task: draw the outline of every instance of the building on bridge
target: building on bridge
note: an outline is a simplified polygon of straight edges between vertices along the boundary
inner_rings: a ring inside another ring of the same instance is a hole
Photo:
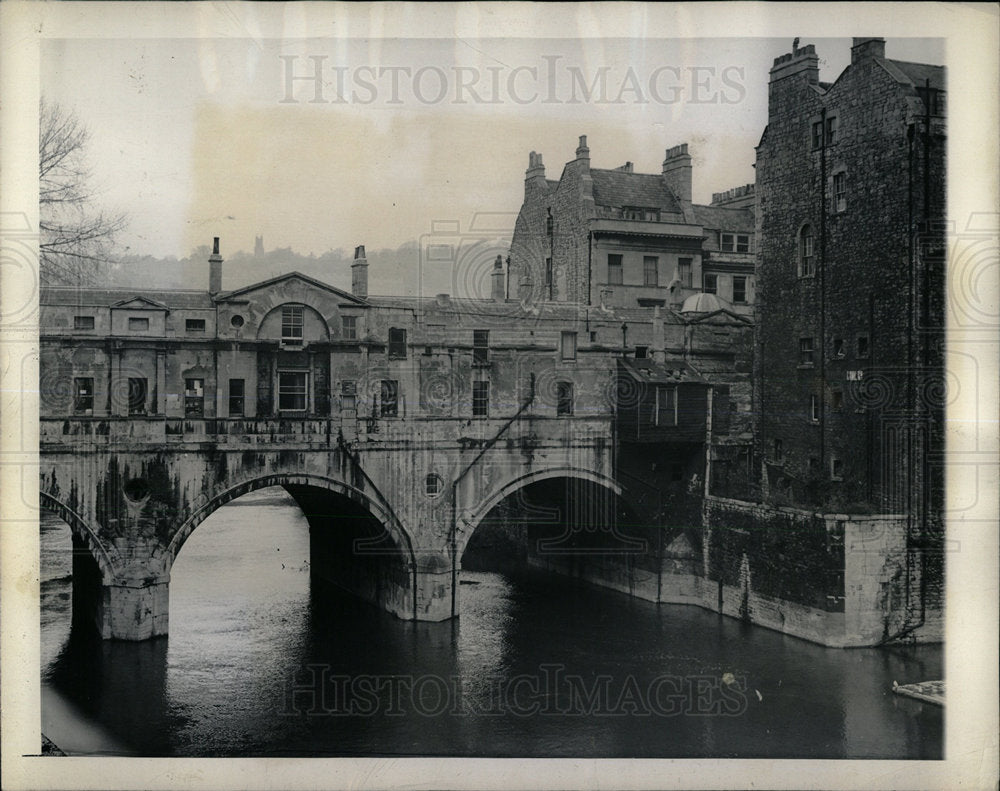
[[[355,250],[350,293],[295,272],[237,289],[223,290],[223,263],[217,239],[208,263],[208,290],[44,289],[41,295],[41,502],[69,523],[78,547],[79,579],[101,581],[75,600],[81,622],[96,622],[103,636],[137,639],[167,632],[169,568],[188,535],[219,506],[256,488],[280,484],[298,501],[311,524],[313,572],[405,618],[439,620],[456,614],[456,580],[464,547],[489,512],[521,491],[538,491],[567,509],[545,544],[557,558],[565,524],[603,525],[629,503],[631,529],[650,536],[627,539],[613,530],[604,537],[645,553],[658,543],[649,538],[674,518],[649,498],[649,491],[683,489],[706,479],[707,447],[729,441],[724,419],[709,420],[712,408],[748,430],[751,323],[716,300],[679,312],[635,307],[603,310],[557,303],[540,310],[503,297],[502,261],[493,269],[494,300],[369,296],[364,246]],[[618,403],[644,389],[673,427],[643,463],[619,464]],[[621,370],[655,372],[641,387],[622,388]]]
[[[592,168],[586,135],[580,137],[575,159],[565,164],[559,181],[546,179],[542,153],[530,152],[523,201],[516,223],[511,247],[508,286],[509,296],[532,302],[574,302],[591,306],[680,308],[687,297],[704,292],[718,296],[727,310],[746,317],[752,315],[755,298],[754,254],[756,249],[754,184],[715,194],[711,206],[692,203],[692,160],[686,143],[667,149],[661,174],[636,173],[630,161],[615,169]]]

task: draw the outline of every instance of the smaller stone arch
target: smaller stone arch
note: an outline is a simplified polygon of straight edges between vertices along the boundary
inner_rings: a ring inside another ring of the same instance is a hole
[[[613,478],[587,469],[567,466],[550,468],[534,471],[510,480],[490,494],[468,517],[460,517],[456,539],[456,556],[461,557],[471,537],[482,520],[497,504],[517,491],[535,482],[555,478],[574,478],[587,481],[607,488],[617,495],[622,495],[623,491],[619,483]]]
[[[86,546],[101,572],[102,584],[107,585],[118,584],[118,579],[116,558],[110,553],[98,536],[83,517],[51,495],[43,491],[40,494],[40,508],[58,516],[69,526],[74,536]]]

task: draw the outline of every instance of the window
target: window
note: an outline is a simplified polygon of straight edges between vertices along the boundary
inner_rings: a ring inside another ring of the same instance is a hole
[[[229,392],[228,415],[235,417],[244,415],[245,393],[245,383],[243,379],[229,379]]]
[[[739,304],[745,304],[747,300],[746,288],[747,278],[742,276],[733,276],[733,302]]]
[[[799,277],[812,277],[815,273],[815,263],[814,240],[811,225],[804,225],[800,231],[799,248]]]
[[[74,378],[74,395],[73,410],[75,414],[89,415],[93,415],[94,395],[94,378]]]
[[[343,381],[341,385],[341,410],[356,410],[356,382],[352,381]]]
[[[845,347],[843,338],[833,338],[833,356],[836,358],[843,358],[845,355]]]
[[[347,340],[357,340],[357,316],[342,316],[342,322],[343,338]]]
[[[810,457],[808,462],[809,466],[809,470],[811,474],[815,475],[819,470],[819,462],[818,458],[814,457]]]
[[[305,412],[307,408],[308,392],[308,374],[303,371],[279,371],[278,405],[280,411],[294,411]]]
[[[676,388],[670,387],[657,387],[656,392],[656,401],[654,415],[654,424],[658,426],[673,426],[677,424],[676,403]]]
[[[489,404],[489,381],[473,381],[472,404],[472,413],[474,417],[487,417]]]
[[[189,333],[204,333],[206,329],[206,321],[203,319],[186,319],[185,324],[185,331]]]
[[[837,116],[831,116],[826,118],[826,135],[825,144],[828,146],[833,144],[837,141],[839,126],[839,122]]]
[[[773,439],[773,460],[776,462],[781,462],[784,460],[783,451],[783,443],[781,439]]]
[[[230,321],[232,328],[239,329],[243,327],[245,323],[245,319],[240,315],[233,315]]]
[[[840,411],[843,409],[843,391],[839,390],[834,390],[831,394],[831,406],[833,410]]]
[[[718,276],[715,274],[705,274],[703,277],[703,292],[709,294],[718,294]]]
[[[834,174],[833,179],[833,203],[832,210],[835,212],[842,212],[846,210],[846,172],[839,172]]]
[[[723,252],[750,253],[750,234],[720,233],[720,250]]]
[[[577,355],[577,332],[565,331],[561,333],[561,341],[560,348],[562,360],[575,360]]]
[[[547,236],[552,236],[554,231],[554,221],[551,213],[551,209],[547,209],[546,228],[546,232]]]
[[[485,366],[489,364],[489,330],[473,330],[473,366]]]
[[[689,258],[678,258],[679,274],[682,286],[686,288],[692,288],[693,278],[692,267],[693,259]]]
[[[834,480],[842,480],[843,476],[843,463],[841,459],[835,457],[831,459],[831,478]]]
[[[574,414],[574,387],[572,382],[562,381],[557,381],[556,386],[557,416],[570,416]]]
[[[820,421],[820,405],[818,396],[813,393],[810,397],[810,418],[812,422],[817,423]]]
[[[149,327],[149,319],[142,317],[129,317],[128,322],[128,329],[131,331],[148,331]]]
[[[553,284],[553,266],[551,257],[546,257],[545,262],[545,285],[550,291],[551,296],[551,288]]]
[[[443,490],[443,480],[438,474],[430,473],[425,478],[425,492],[428,497],[435,497],[440,495]]]
[[[867,358],[869,355],[869,337],[866,335],[861,335],[857,337],[857,358]]]
[[[405,358],[407,341],[406,336],[406,330],[399,328],[389,328],[388,354],[390,358]]]
[[[144,378],[128,378],[128,415],[140,415],[145,414],[146,410],[147,388],[147,380]]]
[[[204,414],[204,380],[200,378],[187,378],[185,381],[185,417],[202,417]]]
[[[822,144],[823,126],[822,121],[817,121],[812,124],[811,131],[812,131],[811,140],[811,145],[814,150],[820,148]]]
[[[93,330],[95,327],[95,320],[94,316],[74,316],[74,330]]]
[[[648,346],[635,346],[635,359],[646,359],[648,356]]]
[[[281,337],[282,343],[289,345],[302,345],[303,341],[304,311],[303,306],[299,305],[287,305],[282,307],[282,330]]]
[[[398,416],[398,380],[382,380],[380,392],[380,415],[384,417],[394,417]]]
[[[608,254],[608,283],[611,285],[623,285],[623,276],[622,255],[618,254]]]
[[[799,338],[800,359],[799,364],[801,365],[812,366],[814,362],[814,355],[813,338],[809,337]]]
[[[658,257],[654,256],[644,256],[644,286],[658,286]]]

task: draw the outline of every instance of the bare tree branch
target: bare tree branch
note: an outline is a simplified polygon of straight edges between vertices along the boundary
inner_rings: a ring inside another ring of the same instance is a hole
[[[75,114],[43,99],[40,108],[39,146],[40,244],[41,280],[43,284],[87,284],[95,281],[101,264],[111,262],[117,235],[128,225],[125,214],[109,214],[93,207],[94,197],[90,190],[92,174],[86,159],[89,131]]]

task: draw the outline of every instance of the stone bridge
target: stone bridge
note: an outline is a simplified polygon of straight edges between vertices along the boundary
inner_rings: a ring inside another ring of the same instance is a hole
[[[619,495],[622,490],[614,478],[611,416],[565,421],[531,415],[531,393],[512,417],[473,422],[462,420],[417,420],[386,427],[375,440],[361,436],[347,442],[340,419],[190,419],[154,417],[110,417],[100,420],[42,419],[41,505],[71,525],[74,542],[74,617],[96,625],[103,637],[138,640],[168,633],[170,569],[189,536],[209,515],[229,501],[262,487],[281,486],[298,502],[309,522],[314,573],[405,619],[438,621],[456,616],[460,559],[472,533],[491,508],[533,483],[554,477],[586,481]]]

